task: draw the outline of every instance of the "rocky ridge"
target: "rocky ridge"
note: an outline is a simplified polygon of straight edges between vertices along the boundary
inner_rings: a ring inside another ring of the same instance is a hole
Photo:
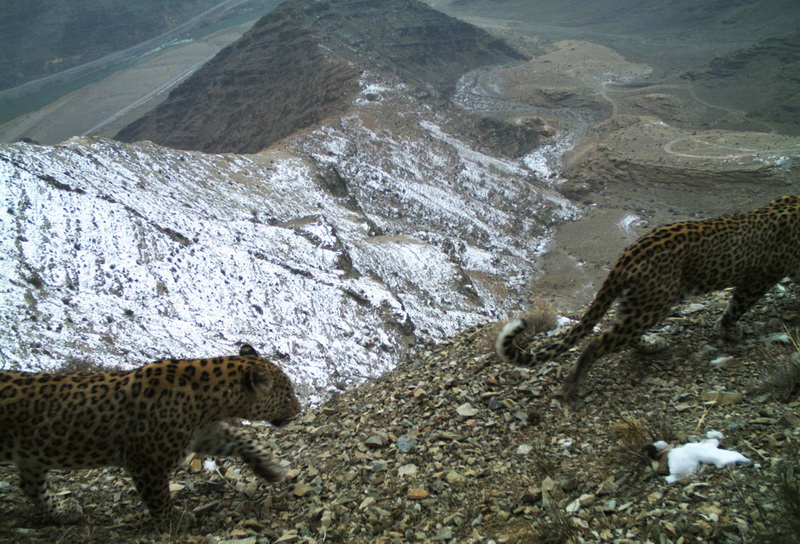
[[[445,96],[451,92],[461,74],[479,66],[521,60],[523,56],[503,42],[480,29],[434,10],[416,0],[350,0],[335,2],[288,0],[260,21],[241,39],[224,50],[175,90],[163,104],[119,133],[118,138],[128,142],[147,139],[162,145],[211,152],[257,152],[281,139],[330,117],[345,114],[359,90],[359,78],[366,70],[379,79],[397,79],[418,89],[417,93]]]
[[[723,343],[713,335],[712,324],[724,308],[726,293],[718,293],[677,308],[660,330],[670,336],[670,350],[649,357],[627,351],[604,358],[591,372],[580,399],[567,403],[555,396],[568,361],[523,370],[499,363],[490,351],[497,325],[475,327],[445,341],[423,346],[390,373],[328,401],[285,429],[255,429],[287,466],[287,482],[267,487],[238,463],[220,459],[210,472],[195,458],[174,476],[173,492],[182,507],[193,509],[199,524],[184,535],[155,534],[128,479],[118,470],[100,469],[58,477],[57,481],[82,499],[88,520],[71,527],[48,527],[19,496],[10,469],[0,469],[0,532],[20,542],[186,542],[209,544],[458,542],[462,543],[599,542],[629,543],[678,542],[796,542],[786,527],[776,486],[785,463],[797,462],[800,422],[797,389],[775,387],[763,389],[774,369],[797,365],[797,353],[785,331],[799,324],[796,286],[778,287],[745,318],[746,340],[740,344]],[[710,467],[676,484],[666,484],[662,466],[645,455],[644,447],[656,439],[678,445],[701,438],[712,428],[725,434],[721,447],[745,454],[753,463],[720,470]]]

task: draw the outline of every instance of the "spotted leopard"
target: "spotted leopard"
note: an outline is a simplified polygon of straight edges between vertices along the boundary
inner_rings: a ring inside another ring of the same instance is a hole
[[[789,195],[777,199],[766,206],[750,211],[707,220],[680,222],[660,227],[641,237],[623,251],[589,307],[578,323],[561,338],[530,353],[520,349],[513,340],[528,327],[523,319],[515,319],[505,325],[496,339],[496,352],[503,361],[519,365],[530,365],[551,360],[567,351],[590,333],[617,299],[618,303],[615,322],[609,329],[590,341],[566,376],[562,391],[563,396],[573,395],[593,363],[607,353],[631,346],[647,351],[654,351],[664,346],[663,341],[646,339],[643,334],[665,316],[673,306],[689,295],[695,295],[730,287],[734,288],[727,308],[716,327],[724,339],[737,340],[743,335],[738,320],[771,288],[786,275],[800,280],[796,269],[800,260],[800,195]]]
[[[290,380],[279,367],[263,358],[250,345],[244,345],[239,356],[189,360],[160,360],[129,371],[59,374],[0,371],[0,463],[17,465],[24,494],[56,523],[74,523],[83,517],[82,507],[75,500],[62,498],[49,491],[46,476],[51,469],[80,469],[104,466],[121,466],[127,470],[156,524],[161,527],[173,527],[176,522],[185,525],[192,515],[180,514],[172,504],[169,491],[169,476],[188,450],[217,456],[239,456],[259,476],[268,481],[280,481],[284,473],[268,451],[228,418],[270,421],[274,425],[284,424],[299,413],[300,405]]]

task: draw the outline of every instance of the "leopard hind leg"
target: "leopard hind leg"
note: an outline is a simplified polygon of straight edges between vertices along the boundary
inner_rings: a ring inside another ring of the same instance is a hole
[[[649,329],[660,321],[667,314],[674,304],[675,297],[665,297],[659,302],[652,302],[645,307],[640,304],[635,296],[629,293],[620,300],[616,320],[609,329],[590,341],[566,376],[561,392],[562,396],[568,398],[573,395],[584,379],[592,365],[600,358],[609,353],[615,352],[627,347],[633,347],[640,351],[650,353],[663,349],[667,343],[662,339],[645,334]]]

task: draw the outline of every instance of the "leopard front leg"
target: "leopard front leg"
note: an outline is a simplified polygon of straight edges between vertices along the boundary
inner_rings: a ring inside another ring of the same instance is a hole
[[[716,329],[719,334],[724,340],[733,341],[737,341],[741,340],[743,333],[739,319],[772,288],[777,281],[768,281],[764,280],[756,284],[742,285],[735,287],[728,305],[723,315],[716,325]]]
[[[178,511],[174,506],[169,491],[169,477],[173,467],[157,460],[142,455],[135,461],[129,464],[126,468],[132,479],[157,528],[162,531],[171,533],[184,530],[195,522],[192,512]]]
[[[46,514],[55,522],[61,524],[69,524],[77,522],[83,518],[83,509],[76,500],[63,497],[54,496],[49,487],[47,480],[48,470],[18,465],[20,477],[20,486],[24,493],[40,510]]]
[[[190,448],[194,452],[217,456],[233,456],[241,458],[245,463],[249,465],[256,475],[269,482],[281,482],[284,477],[284,471],[274,459],[271,453],[263,446],[247,434],[243,429],[237,428],[225,422],[212,422],[196,432]]]

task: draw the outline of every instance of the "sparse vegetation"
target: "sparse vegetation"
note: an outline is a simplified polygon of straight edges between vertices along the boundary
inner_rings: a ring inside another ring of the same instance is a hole
[[[769,394],[781,402],[789,402],[797,397],[800,392],[800,345],[793,339],[794,352],[775,355],[766,355],[762,375],[762,379],[758,388],[759,392]]]
[[[552,305],[547,301],[540,299],[534,299],[527,310],[520,317],[527,322],[528,328],[519,335],[516,340],[523,349],[534,340],[536,336],[553,330],[557,327],[558,321],[558,316]],[[482,350],[488,353],[494,353],[494,343],[499,332],[506,321],[502,321],[481,329],[480,345]]]
[[[612,426],[612,434],[617,436],[620,449],[620,455],[619,460],[621,464],[629,466],[643,465],[651,460],[648,448],[653,442],[660,440],[671,442],[676,439],[676,433],[670,421],[661,414],[648,415],[639,413],[627,413],[619,415],[619,422]]]
[[[561,508],[553,504],[548,510],[546,515],[538,522],[534,532],[534,539],[526,542],[534,542],[542,544],[568,544],[577,540],[575,540],[579,535],[579,531],[568,514]]]
[[[800,543],[800,479],[796,473],[796,464],[787,462],[780,465],[777,471],[777,484],[775,491],[777,502],[777,511],[773,516],[775,521],[774,530],[770,531],[768,535],[763,535],[759,542],[763,544],[795,544]]]

